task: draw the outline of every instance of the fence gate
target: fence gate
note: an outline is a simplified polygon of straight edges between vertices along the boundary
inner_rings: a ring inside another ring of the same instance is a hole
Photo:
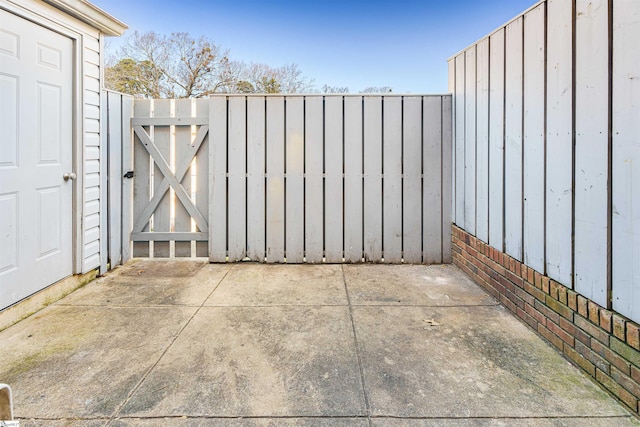
[[[134,184],[133,223],[131,235],[134,257],[174,257],[208,256],[209,174],[208,136],[209,132],[209,100],[180,99],[176,100],[136,100],[134,106],[134,117],[131,122],[134,136],[133,158]]]
[[[206,256],[214,263],[248,259],[260,262],[293,263],[347,262],[432,263],[450,262],[451,152],[451,100],[450,96],[277,95],[271,96],[221,95],[205,100],[136,100],[132,122],[134,137],[134,215],[132,236],[134,256],[175,257]]]

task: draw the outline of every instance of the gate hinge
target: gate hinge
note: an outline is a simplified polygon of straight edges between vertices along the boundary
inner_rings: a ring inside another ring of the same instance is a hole
[[[126,172],[123,176],[125,178],[130,179],[134,177],[134,171],[130,171]]]

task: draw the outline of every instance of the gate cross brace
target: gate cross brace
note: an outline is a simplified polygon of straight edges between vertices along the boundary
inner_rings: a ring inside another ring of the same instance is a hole
[[[200,231],[203,232],[208,232],[208,225],[207,221],[194,204],[192,200],[180,182],[181,182],[190,167],[193,160],[208,133],[209,127],[205,125],[200,127],[193,142],[189,147],[186,154],[191,154],[183,156],[183,162],[177,166],[175,175],[147,132],[139,125],[134,125],[133,130],[164,176],[164,178],[154,195],[136,221],[133,228],[133,232],[141,232],[150,219],[164,196],[170,187],[174,189],[175,193],[187,211],[194,219]]]

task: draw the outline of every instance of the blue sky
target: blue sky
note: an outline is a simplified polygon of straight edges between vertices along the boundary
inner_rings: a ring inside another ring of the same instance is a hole
[[[205,35],[229,51],[233,59],[279,66],[288,63],[297,63],[305,75],[314,78],[317,87],[327,84],[335,86],[348,86],[353,93],[370,86],[390,86],[398,93],[443,93],[447,91],[447,58],[496,28],[537,2],[533,0],[320,0],[313,1],[291,0],[91,0],[94,4],[127,24],[133,30],[144,32],[151,30],[161,33],[188,32],[194,37]]]

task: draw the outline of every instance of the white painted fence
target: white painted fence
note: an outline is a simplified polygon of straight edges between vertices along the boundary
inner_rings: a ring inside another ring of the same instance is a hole
[[[449,59],[450,90],[454,93],[454,193],[453,200],[454,222],[477,237],[604,306],[610,307],[636,321],[640,321],[640,46],[640,2],[633,0],[547,0],[541,2],[490,35]]]
[[[121,264],[131,258],[129,234],[131,227],[131,215],[127,207],[131,205],[132,191],[132,184],[130,179],[124,178],[124,174],[132,169],[130,121],[133,113],[133,97],[110,91],[102,91],[102,117],[101,148],[103,152],[101,166],[101,199],[104,203],[101,209],[101,229],[106,231],[101,234],[100,265],[100,272],[104,273],[107,269],[107,264],[113,267]]]
[[[134,133],[134,219],[132,236],[134,256],[208,256],[214,262],[236,261],[246,258],[263,262],[344,262],[433,263],[450,262],[450,182],[451,98],[447,96],[365,96],[323,95],[264,96],[224,95],[205,100],[136,100],[132,122]]]

